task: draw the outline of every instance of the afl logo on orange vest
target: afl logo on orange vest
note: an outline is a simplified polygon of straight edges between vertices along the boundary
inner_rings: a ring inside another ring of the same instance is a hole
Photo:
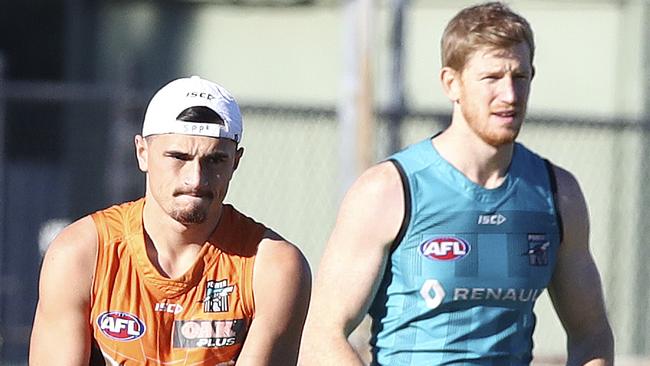
[[[422,255],[432,260],[449,261],[461,259],[469,253],[470,249],[470,245],[464,240],[460,238],[449,236],[441,237],[430,239],[421,244],[419,248]]]
[[[99,315],[97,319],[97,323],[102,333],[113,340],[122,341],[131,341],[139,338],[143,336],[146,330],[145,324],[136,316],[129,313],[114,311],[109,311]]]

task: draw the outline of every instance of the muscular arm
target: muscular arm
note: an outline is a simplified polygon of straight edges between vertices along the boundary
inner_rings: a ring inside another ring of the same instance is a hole
[[[359,324],[366,313],[375,295],[386,264],[390,247],[398,232],[404,215],[403,187],[397,170],[392,163],[383,163],[365,172],[352,187],[342,202],[337,221],[324,253],[315,282],[314,292],[305,328],[300,354],[300,365],[361,365],[362,361],[348,341],[348,336]]]
[[[91,332],[89,325],[89,303],[94,265],[97,247],[95,225],[90,217],[85,217],[64,229],[52,243],[45,256],[41,271],[39,289],[39,298],[33,326],[30,345],[29,362],[31,366],[47,365],[52,366],[63,365],[67,366],[88,365],[90,352]]]
[[[254,267],[253,282],[253,292],[255,300],[255,315],[248,333],[240,355],[237,362],[238,366],[248,365],[253,366],[294,365],[296,362],[300,340],[308,306],[311,288],[311,275],[307,261],[296,247],[285,241],[273,233],[260,243]]]
[[[557,313],[567,333],[568,365],[613,365],[614,345],[612,332],[607,319],[599,274],[589,250],[589,223],[587,207],[583,195],[575,178],[565,170],[555,167],[558,184],[558,204],[564,227],[564,239],[559,250],[557,264],[549,290],[550,296]]]

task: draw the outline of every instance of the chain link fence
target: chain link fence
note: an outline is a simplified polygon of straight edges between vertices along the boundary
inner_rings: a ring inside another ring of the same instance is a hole
[[[135,91],[121,86],[62,85],[3,81],[0,85],[0,128],[5,133],[5,148],[2,155],[2,242],[0,246],[0,365],[26,365],[30,329],[37,298],[37,283],[42,251],[58,226],[119,201],[133,199],[143,194],[144,178],[137,168],[133,145],[133,135],[138,133],[147,99],[153,91]],[[608,308],[617,338],[617,349],[621,354],[646,355],[650,353],[649,319],[646,313],[649,279],[645,263],[650,257],[647,247],[648,197],[647,182],[649,129],[642,121],[622,120],[596,120],[555,115],[539,116],[533,113],[526,123],[519,141],[573,172],[581,183],[591,211],[592,245],[594,256],[602,274]],[[321,253],[334,222],[342,190],[340,174],[339,132],[335,107],[306,106],[252,105],[245,102],[241,103],[246,127],[242,143],[246,152],[232,182],[226,201],[273,228],[301,248],[316,271]],[[536,364],[563,364],[563,340],[556,337],[560,326],[546,298],[537,307],[539,323],[536,335]],[[399,133],[403,146],[427,137],[444,128],[450,117],[446,111],[412,111],[407,113]],[[393,128],[388,125],[386,113],[378,111],[375,146],[377,162],[387,156]],[[38,122],[30,120],[31,110],[48,106]],[[20,135],[31,129],[46,129],[32,140]],[[49,143],[50,148],[30,153],[30,148]],[[631,359],[623,365],[642,365],[643,361]],[[15,150],[20,146],[26,151],[15,155]],[[364,335],[355,335],[361,346]]]

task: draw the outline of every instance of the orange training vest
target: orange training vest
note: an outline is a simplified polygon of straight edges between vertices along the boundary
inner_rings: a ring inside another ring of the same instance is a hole
[[[161,276],[149,260],[146,252],[142,219],[144,199],[109,208],[92,214],[98,233],[98,253],[92,291],[90,324],[93,330],[93,360],[102,359],[109,365],[231,365],[237,359],[255,312],[252,285],[252,273],[257,247],[267,228],[245,216],[229,205],[224,205],[222,216],[217,227],[201,250],[194,265],[182,277],[171,279]]]

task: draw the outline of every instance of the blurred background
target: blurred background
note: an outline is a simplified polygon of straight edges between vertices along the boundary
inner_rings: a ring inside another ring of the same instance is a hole
[[[0,365],[26,365],[41,255],[61,227],[93,211],[143,195],[144,180],[136,165],[132,137],[139,131],[146,103],[156,89],[174,78],[196,74],[221,83],[237,97],[245,116],[244,159],[235,175],[227,200],[243,211],[272,227],[303,249],[315,272],[343,193],[364,167],[411,143],[430,136],[448,125],[451,108],[438,83],[439,41],[445,25],[459,9],[475,1],[440,0],[36,0],[0,1],[0,268]],[[577,176],[590,206],[593,254],[601,272],[610,319],[615,332],[618,365],[650,365],[650,242],[650,123],[650,0],[524,0],[507,2],[531,22],[537,39],[536,73],[529,105],[529,116],[519,140]],[[535,335],[535,365],[559,365],[564,363],[565,334],[545,295],[537,304],[538,325]],[[352,337],[363,351],[367,335],[363,326]]]

